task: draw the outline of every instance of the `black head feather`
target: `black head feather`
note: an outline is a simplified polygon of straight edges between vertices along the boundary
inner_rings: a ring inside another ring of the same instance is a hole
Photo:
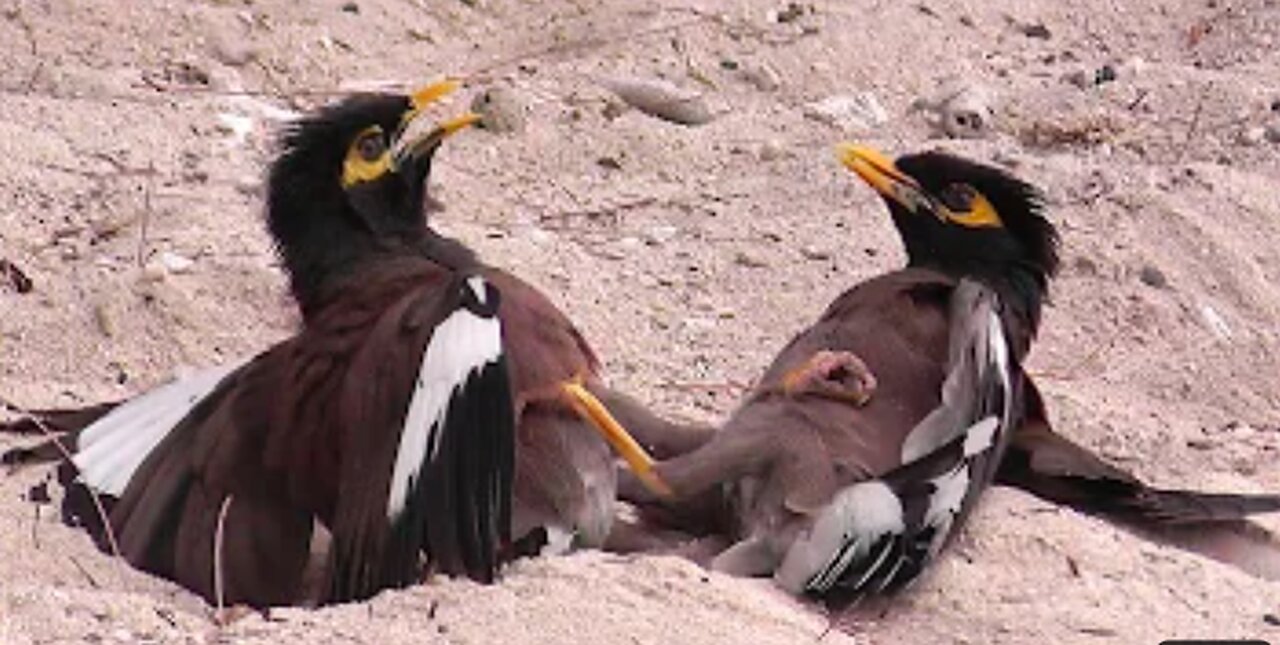
[[[965,229],[959,225],[938,223],[941,227],[938,233],[942,240],[956,242],[934,250],[944,257],[960,260],[966,256],[990,263],[1013,263],[1023,265],[1046,280],[1055,274],[1058,266],[1058,235],[1054,226],[1043,215],[1044,199],[1042,192],[1035,187],[1000,169],[944,153],[932,151],[898,158],[895,164],[900,171],[916,180],[925,192],[934,196],[942,195],[948,187],[959,184],[971,186],[990,201],[1000,216],[1003,226],[995,229]],[[992,238],[988,243],[974,235]]]
[[[885,196],[907,251],[909,265],[933,268],[958,277],[970,277],[985,281],[995,287],[1028,324],[1028,330],[1034,335],[1049,282],[1058,269],[1058,235],[1054,226],[1044,215],[1044,197],[1038,189],[1000,169],[964,159],[942,152],[932,151],[900,157],[893,165],[900,172],[916,182],[925,202],[914,210],[890,195]],[[998,217],[998,225],[972,226],[962,224],[941,214],[953,196],[975,193],[988,201]]]
[[[292,123],[282,137],[282,152],[270,168],[267,205],[268,228],[289,275],[294,296],[305,309],[328,283],[344,276],[363,261],[382,253],[419,244],[428,235],[424,216],[425,182],[430,170],[430,152],[371,181],[343,186],[344,161],[355,139],[374,125],[382,129],[388,149],[399,131],[403,117],[412,106],[407,95],[356,95]]]

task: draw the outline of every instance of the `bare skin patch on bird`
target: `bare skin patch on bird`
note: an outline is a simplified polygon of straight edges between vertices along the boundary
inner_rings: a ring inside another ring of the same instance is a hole
[[[341,182],[344,189],[354,185],[375,180],[387,174],[392,169],[391,156],[386,144],[385,134],[380,126],[374,125],[363,130],[351,143],[344,161]]]
[[[1003,227],[1003,223],[994,205],[981,193],[970,189],[972,193],[967,205],[959,210],[948,205],[944,211],[947,219],[953,223],[971,228],[994,228]]]

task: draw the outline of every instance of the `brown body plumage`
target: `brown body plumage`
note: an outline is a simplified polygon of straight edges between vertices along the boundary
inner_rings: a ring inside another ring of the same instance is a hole
[[[867,280],[838,297],[812,326],[800,332],[775,359],[740,408],[702,446],[652,466],[652,473],[671,493],[625,486],[626,497],[641,504],[721,506],[729,517],[719,526],[734,543],[711,560],[712,567],[743,575],[771,575],[784,589],[816,595],[837,606],[912,582],[956,531],[993,478],[1059,502],[1145,528],[1216,522],[1219,530],[1251,513],[1280,510],[1280,496],[1217,495],[1152,489],[1051,431],[1039,393],[1021,365],[1035,335],[1048,282],[1057,265],[1056,232],[1042,214],[1038,191],[1001,171],[940,153],[912,155],[893,162],[863,147],[842,147],[842,160],[882,194],[907,249],[908,267]],[[686,528],[705,531],[706,515],[676,514]],[[637,426],[642,442],[659,440],[663,432]]]
[[[359,96],[320,111],[290,128],[269,179],[268,226],[279,250],[304,321],[301,332],[241,365],[209,370],[123,403],[76,411],[46,411],[2,429],[27,432],[40,424],[65,433],[59,440],[75,458],[64,469],[67,519],[80,523],[138,567],[174,580],[213,602],[259,605],[341,601],[366,597],[383,588],[413,583],[434,569],[492,581],[502,559],[539,551],[549,539],[599,545],[610,529],[616,472],[606,444],[565,400],[560,384],[577,381],[625,409],[627,400],[602,388],[596,358],[573,324],[540,292],[506,272],[482,264],[465,247],[428,229],[424,216],[425,182],[436,147],[450,133],[474,121],[473,115],[448,121],[422,134],[409,134],[426,104],[452,88],[447,82],[410,95]],[[60,456],[53,445],[11,451],[4,460],[15,464]],[[111,531],[101,526],[90,491],[106,503]]]

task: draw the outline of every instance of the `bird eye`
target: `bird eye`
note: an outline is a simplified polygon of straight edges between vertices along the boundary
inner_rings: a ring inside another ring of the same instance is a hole
[[[362,159],[369,162],[377,161],[386,151],[386,143],[381,131],[374,131],[363,136],[358,140],[356,145],[357,151]]]
[[[939,201],[948,209],[954,212],[966,212],[970,210],[977,195],[977,191],[970,186],[963,184],[952,184],[940,192],[938,196]]]

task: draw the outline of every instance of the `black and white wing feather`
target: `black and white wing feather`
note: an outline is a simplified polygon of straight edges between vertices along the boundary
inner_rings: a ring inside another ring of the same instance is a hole
[[[374,375],[367,387],[347,387],[348,396],[359,398],[342,406],[351,417],[368,423],[371,435],[357,440],[343,480],[345,484],[334,525],[334,558],[331,585],[332,600],[359,599],[386,587],[400,587],[420,581],[430,568],[487,582],[496,576],[499,546],[509,540],[515,428],[514,405],[499,318],[497,290],[478,276],[460,279],[442,294],[429,294],[405,313],[397,333],[426,337],[423,343],[367,343],[371,349],[356,359],[365,365],[350,372]],[[416,374],[407,388],[398,365],[404,363],[403,350],[417,351]],[[382,409],[401,411],[398,415],[379,415]],[[371,469],[362,478],[351,470]],[[386,482],[382,487],[367,484],[374,481]]]

